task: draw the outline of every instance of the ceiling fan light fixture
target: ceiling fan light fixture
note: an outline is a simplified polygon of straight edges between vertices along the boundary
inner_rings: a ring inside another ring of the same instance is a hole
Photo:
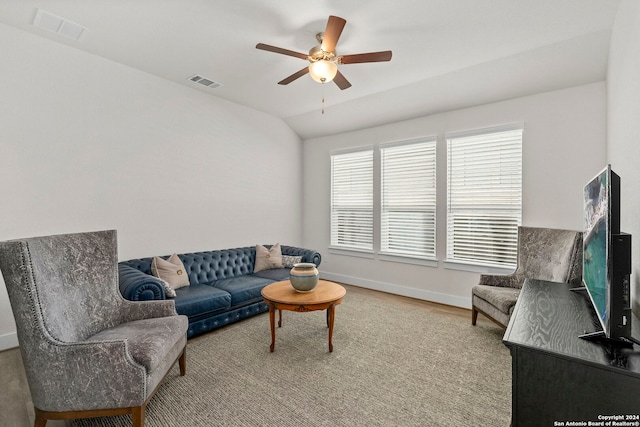
[[[336,75],[338,70],[338,67],[336,63],[332,61],[322,60],[317,61],[313,62],[309,65],[309,73],[314,80],[319,83],[327,83],[332,81]]]
[[[325,83],[333,81],[341,91],[347,89],[352,85],[338,69],[338,64],[352,64],[390,61],[392,54],[391,50],[338,56],[336,52],[336,45],[346,23],[345,19],[331,15],[328,20],[325,31],[316,35],[319,45],[315,46],[306,54],[261,43],[255,45],[258,49],[294,57],[311,62],[307,66],[278,82],[279,85],[286,85],[309,73],[316,82]]]

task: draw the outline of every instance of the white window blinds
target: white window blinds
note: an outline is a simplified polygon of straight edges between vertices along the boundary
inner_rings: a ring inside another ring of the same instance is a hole
[[[331,246],[337,248],[368,251],[373,251],[373,150],[368,150],[331,155]]]
[[[451,261],[498,267],[515,268],[517,259],[517,228],[521,223],[522,199],[522,126],[508,128],[496,129],[479,134],[455,135],[447,135],[448,158],[447,243],[447,260]]]
[[[435,258],[436,220],[436,140],[432,139],[415,143],[384,147],[380,149],[381,155],[381,252],[387,254],[423,258]]]

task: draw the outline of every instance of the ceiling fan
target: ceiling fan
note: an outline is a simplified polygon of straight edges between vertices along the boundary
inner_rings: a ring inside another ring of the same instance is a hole
[[[346,23],[345,19],[335,16],[329,16],[325,32],[316,34],[316,38],[320,44],[310,49],[309,54],[301,53],[261,43],[257,44],[255,48],[295,57],[309,61],[310,65],[283,79],[277,84],[286,85],[309,73],[314,80],[320,83],[327,83],[333,80],[341,90],[349,88],[351,84],[338,69],[338,64],[346,64],[376,62],[391,61],[392,51],[385,51],[337,56],[335,47]]]

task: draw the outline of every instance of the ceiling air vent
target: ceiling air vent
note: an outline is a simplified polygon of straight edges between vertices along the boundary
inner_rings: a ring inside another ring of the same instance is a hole
[[[50,13],[41,9],[37,9],[33,24],[35,26],[61,35],[76,40],[80,40],[86,31],[86,27],[82,26]]]
[[[197,84],[205,86],[211,89],[214,89],[223,86],[221,83],[213,81],[213,80],[205,78],[199,75],[194,75],[188,78],[188,79]]]

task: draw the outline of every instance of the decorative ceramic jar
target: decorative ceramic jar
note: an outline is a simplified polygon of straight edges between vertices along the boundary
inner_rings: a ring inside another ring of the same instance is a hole
[[[294,289],[299,292],[311,292],[316,286],[319,279],[319,273],[314,263],[295,263],[290,272],[290,281]]]

